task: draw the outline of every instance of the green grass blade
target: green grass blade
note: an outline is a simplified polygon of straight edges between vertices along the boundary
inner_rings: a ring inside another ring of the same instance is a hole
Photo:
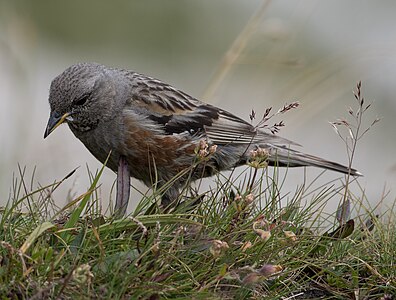
[[[186,224],[195,225],[202,225],[202,224],[186,217],[191,216],[196,218],[201,216],[195,215],[190,215],[182,214],[178,215],[176,214],[172,215],[162,214],[158,214],[156,215],[143,215],[135,217],[136,220],[131,219],[127,218],[123,219],[118,219],[110,223],[107,223],[99,226],[97,229],[99,233],[103,233],[107,231],[113,231],[118,228],[121,230],[134,229],[142,225],[149,227],[154,226],[158,223],[165,225],[176,224],[180,223],[186,225]],[[92,233],[91,229],[88,233]],[[140,224],[135,221],[137,220]]]
[[[41,224],[34,229],[25,241],[23,245],[21,246],[20,251],[24,254],[41,234],[42,234],[47,230],[55,227],[55,225],[50,222],[45,222]]]
[[[89,200],[92,194],[95,189],[106,165],[108,160],[111,153],[110,152],[105,162],[96,176],[87,192],[84,195],[80,203],[75,210],[74,210],[69,219],[64,226],[63,229],[67,229],[75,227],[75,226],[79,219]],[[70,231],[66,231],[61,233],[60,238],[67,241],[68,237],[70,237]]]

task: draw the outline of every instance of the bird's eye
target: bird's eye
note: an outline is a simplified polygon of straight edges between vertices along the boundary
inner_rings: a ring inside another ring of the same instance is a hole
[[[89,98],[90,96],[90,94],[86,94],[84,95],[73,102],[74,105],[77,106],[81,106],[85,104]]]

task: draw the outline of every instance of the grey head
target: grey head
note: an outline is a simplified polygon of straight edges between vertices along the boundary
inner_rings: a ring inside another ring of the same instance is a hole
[[[61,124],[64,122],[68,123],[73,132],[84,132],[95,128],[99,122],[113,118],[122,107],[125,102],[123,99],[124,78],[119,70],[108,68],[102,65],[94,63],[79,63],[71,66],[53,80],[51,84],[49,96],[49,101],[51,112],[44,136],[44,139]]]

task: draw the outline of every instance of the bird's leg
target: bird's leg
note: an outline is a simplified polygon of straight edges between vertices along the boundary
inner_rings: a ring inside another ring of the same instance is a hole
[[[161,200],[161,207],[165,212],[173,207],[175,207],[178,200],[179,194],[179,190],[176,186],[172,186],[162,195]]]
[[[172,199],[170,199],[168,194],[164,194],[161,198],[161,205],[162,209],[166,209],[172,202]]]
[[[117,180],[117,190],[115,207],[114,212],[115,210],[115,216],[118,218],[125,216],[128,204],[130,193],[130,176],[129,167],[125,157],[121,155],[119,159],[118,165]]]

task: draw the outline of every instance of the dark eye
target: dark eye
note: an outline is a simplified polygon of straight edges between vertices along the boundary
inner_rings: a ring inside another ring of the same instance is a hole
[[[89,98],[90,96],[90,94],[86,94],[84,95],[73,102],[74,105],[77,106],[81,106],[85,104]]]

